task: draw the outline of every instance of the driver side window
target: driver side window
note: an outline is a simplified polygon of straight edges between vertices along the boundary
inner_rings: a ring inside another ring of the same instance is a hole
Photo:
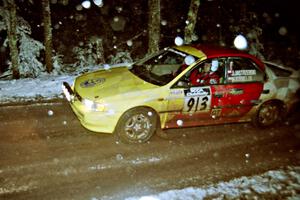
[[[226,58],[215,58],[213,59],[208,59],[200,63],[184,75],[181,78],[175,85],[177,85],[174,87],[193,87],[211,85],[222,84],[224,83],[224,79],[225,65]]]
[[[224,76],[225,58],[215,58],[211,59],[208,59],[201,63],[193,69],[191,71],[189,77],[190,85],[195,86],[213,85],[218,84],[223,84],[224,78]]]

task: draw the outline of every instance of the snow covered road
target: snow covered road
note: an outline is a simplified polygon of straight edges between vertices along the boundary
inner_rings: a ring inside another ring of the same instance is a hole
[[[81,127],[77,119],[66,102],[58,100],[51,103],[27,104],[20,104],[16,106],[0,106],[0,199],[97,199],[106,200],[137,199],[141,200],[150,199],[199,199],[203,197],[214,198],[246,198],[253,199],[284,198],[296,197],[299,192],[299,164],[300,158],[299,125],[285,125],[267,130],[258,130],[247,124],[237,124],[173,130],[168,131],[168,138],[163,139],[156,136],[147,144],[127,145],[116,142],[114,137],[110,135],[92,133]]]

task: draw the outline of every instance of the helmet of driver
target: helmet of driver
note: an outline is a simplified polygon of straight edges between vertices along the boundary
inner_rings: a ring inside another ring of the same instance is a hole
[[[214,60],[212,61],[211,70],[212,72],[216,72],[218,69],[218,60]]]

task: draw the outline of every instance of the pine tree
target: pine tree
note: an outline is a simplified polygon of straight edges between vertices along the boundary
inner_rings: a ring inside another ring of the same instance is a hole
[[[14,72],[13,64],[10,64],[9,69],[5,72],[5,76],[14,75],[13,78],[33,77],[37,77],[45,72],[43,65],[39,60],[40,56],[40,51],[44,50],[44,47],[42,43],[30,37],[31,33],[31,28],[28,22],[21,17],[16,14],[16,38],[17,44],[16,48],[17,53],[15,55],[18,57],[14,59],[10,58],[12,63],[16,60],[18,64],[17,71],[17,77]],[[9,36],[9,32],[8,27],[9,23],[9,12],[7,8],[0,7],[0,31],[6,31],[8,36],[5,39],[3,45],[5,47],[9,47],[11,40]]]
[[[11,66],[13,74],[13,78],[17,79],[20,78],[19,67],[18,52],[17,41],[18,43],[17,36],[17,24],[16,9],[16,5],[14,1],[15,0],[4,0],[4,4],[5,8],[9,11],[8,13],[8,17],[5,18],[6,21],[8,38],[10,52],[11,62]]]
[[[160,0],[149,0],[148,2],[149,12],[148,18],[149,16],[148,23],[148,53],[150,54],[158,51],[159,50],[160,36]]]
[[[200,5],[200,0],[191,0],[189,11],[188,10],[187,24],[185,28],[185,43],[188,44],[192,42],[193,40],[195,26],[197,21],[198,9]]]
[[[52,72],[53,68],[52,59],[52,39],[51,20],[51,13],[50,9],[49,0],[42,0],[43,14],[44,33],[45,54],[46,71],[49,73]]]

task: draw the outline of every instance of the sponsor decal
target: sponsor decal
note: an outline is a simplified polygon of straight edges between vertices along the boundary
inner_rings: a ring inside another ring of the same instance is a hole
[[[256,75],[256,70],[234,70],[232,74],[230,75],[233,76],[247,76]]]
[[[230,90],[229,93],[229,94],[234,95],[239,95],[244,94],[244,90],[239,88],[234,88]]]
[[[199,96],[205,96],[210,95],[210,91],[209,87],[205,88],[201,87],[193,87],[187,90],[185,90],[185,95],[186,97]]]
[[[170,91],[172,92],[169,94],[174,95],[179,95],[183,93],[182,89],[175,89]]]
[[[105,82],[105,78],[92,78],[94,79],[89,79],[84,81],[80,83],[80,86],[83,88],[94,87],[96,85],[100,85],[104,83]]]
[[[246,82],[253,81],[253,77],[251,76],[238,76],[234,77],[228,77],[228,81],[231,82]]]
[[[222,109],[218,108],[216,109],[212,109],[211,112],[211,117],[214,119],[221,116]]]

